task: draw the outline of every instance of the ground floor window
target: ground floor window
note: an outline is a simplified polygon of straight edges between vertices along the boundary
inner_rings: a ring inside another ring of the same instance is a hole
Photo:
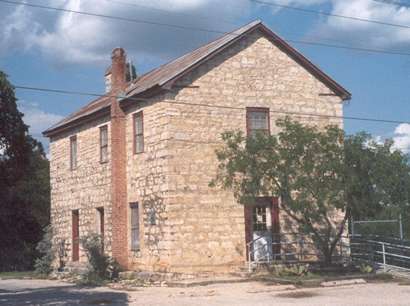
[[[135,251],[140,249],[140,242],[139,235],[140,237],[139,218],[139,204],[136,202],[130,204],[130,211],[131,235],[130,234],[131,242],[131,249]]]
[[[104,250],[104,208],[102,207],[100,207],[96,209],[97,214],[96,219],[97,219],[96,226],[97,224],[96,229],[97,233],[101,238],[102,250]]]

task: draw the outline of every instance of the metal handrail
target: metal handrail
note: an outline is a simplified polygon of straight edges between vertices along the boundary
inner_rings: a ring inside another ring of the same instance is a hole
[[[252,272],[252,265],[256,263],[268,263],[277,261],[278,257],[282,261],[284,256],[286,261],[290,260],[287,257],[291,256],[298,257],[301,261],[303,257],[320,256],[321,252],[306,252],[306,249],[308,249],[312,246],[316,246],[316,243],[311,240],[315,237],[312,235],[306,235],[295,233],[278,233],[273,237],[271,242],[260,247],[254,248],[255,243],[261,239],[266,237],[261,236],[251,241],[246,244],[248,248],[248,259],[249,271]],[[343,258],[344,248],[343,238],[350,238],[347,236],[341,236],[338,245],[340,255],[332,256],[335,258]],[[272,251],[265,254],[256,260],[254,257],[257,251],[263,250],[272,247]],[[273,247],[277,246],[286,248],[293,245],[295,249],[295,252],[283,251],[275,252],[276,248]],[[291,241],[287,241],[283,238],[287,236],[297,236]],[[279,237],[279,241],[274,237]],[[289,261],[294,261],[292,259]]]

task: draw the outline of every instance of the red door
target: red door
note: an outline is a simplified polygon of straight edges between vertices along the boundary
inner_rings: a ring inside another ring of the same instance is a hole
[[[72,261],[78,261],[79,259],[79,211],[77,210],[73,211],[72,212]]]

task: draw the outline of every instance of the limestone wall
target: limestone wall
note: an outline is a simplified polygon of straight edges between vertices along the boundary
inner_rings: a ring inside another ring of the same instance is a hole
[[[276,133],[275,120],[285,115],[279,112],[302,112],[342,116],[342,99],[333,95],[328,88],[259,33],[254,32],[191,72],[176,84],[170,92],[151,101],[138,103],[126,109],[127,192],[128,203],[138,202],[140,206],[140,251],[129,251],[131,268],[165,271],[226,271],[243,263],[246,259],[245,242],[244,208],[234,200],[231,192],[208,187],[210,180],[215,177],[217,166],[215,149],[222,145],[220,136],[223,131],[239,129],[245,131],[246,123],[245,107],[270,107],[271,132]],[[105,206],[106,251],[111,252],[110,237],[110,163],[99,164],[99,126],[110,121],[106,118],[51,140],[52,221],[56,232],[56,239],[66,238],[70,259],[71,227],[71,210],[80,208],[80,236],[94,228],[95,207]],[[133,114],[142,110],[144,115],[144,133],[145,151],[138,154],[133,154]],[[69,168],[69,137],[77,133],[78,149],[78,168],[72,172]],[[340,119],[292,116],[305,122],[323,125],[331,123],[343,126]],[[152,209],[155,213],[154,225],[148,218]],[[178,103],[208,104],[208,106],[179,104]]]
[[[52,138],[50,143],[51,207],[51,221],[54,231],[54,240],[56,244],[64,238],[67,252],[66,262],[71,260],[72,226],[72,210],[79,209],[80,238],[91,232],[96,232],[97,223],[97,215],[96,208],[104,207],[105,218],[104,222],[105,232],[105,249],[110,255],[111,251],[111,193],[110,162],[100,164],[100,134],[99,127],[108,124],[108,135],[110,139],[110,128],[109,117],[98,120]],[[73,134],[77,136],[77,166],[76,170],[70,170],[70,138]],[[80,246],[80,261],[85,261],[85,255]],[[108,150],[109,162],[111,158],[110,145]]]
[[[188,88],[177,89],[166,97],[169,104],[169,127],[170,140],[168,146],[169,153],[172,157],[169,161],[169,183],[168,226],[173,235],[171,241],[170,264],[173,270],[216,270],[218,266],[225,270],[232,266],[245,261],[245,245],[244,208],[234,200],[231,193],[208,187],[208,183],[216,175],[217,163],[214,150],[221,145],[220,136],[223,131],[237,129],[245,131],[246,125],[245,107],[269,107],[271,111],[270,118],[271,132],[276,133],[275,119],[285,116],[278,111],[315,113],[326,115],[342,115],[342,105],[340,97],[332,96],[329,89],[260,34],[256,32],[248,36],[219,55],[196,69],[176,84],[179,86],[192,85]],[[292,117],[307,123],[313,123],[323,126],[330,123],[342,126],[341,120],[315,117]],[[181,105],[177,102],[207,104],[211,107],[196,105]],[[225,106],[242,109],[241,110],[216,107]]]

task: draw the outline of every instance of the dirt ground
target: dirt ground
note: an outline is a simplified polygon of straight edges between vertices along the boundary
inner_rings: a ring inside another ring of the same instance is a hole
[[[302,305],[306,306],[313,305],[325,306],[330,305],[335,306],[356,305],[364,306],[369,305],[382,305],[391,306],[410,305],[410,286],[400,285],[396,283],[375,283],[327,288],[296,289],[289,286],[283,286],[257,282],[225,284],[218,284],[200,287],[184,288],[158,288],[154,287],[144,288],[137,288],[133,291],[118,291],[103,287],[97,288],[80,288],[67,283],[43,280],[0,280],[0,305],[65,305],[130,305],[141,306],[164,305],[168,306],[225,305],[249,305],[253,306],[264,305]]]

